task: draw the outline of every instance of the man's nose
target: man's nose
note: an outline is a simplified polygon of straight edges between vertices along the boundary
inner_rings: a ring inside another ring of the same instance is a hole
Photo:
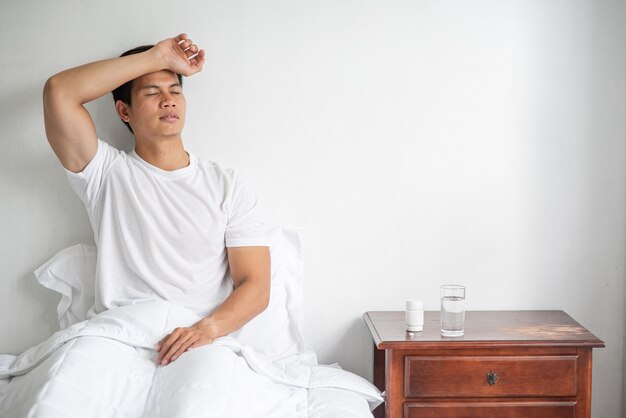
[[[172,94],[166,94],[163,96],[163,100],[161,102],[161,106],[164,107],[176,107],[176,104]]]

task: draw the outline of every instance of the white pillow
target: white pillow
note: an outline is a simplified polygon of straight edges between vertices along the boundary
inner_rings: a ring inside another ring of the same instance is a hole
[[[44,264],[36,269],[34,273],[39,283],[45,287],[61,294],[61,299],[57,307],[57,312],[60,329],[64,329],[74,324],[87,319],[87,312],[95,303],[95,273],[97,254],[97,250],[94,245],[78,244],[60,251]]]
[[[251,346],[257,352],[273,360],[287,360],[291,358],[309,363],[316,364],[315,354],[305,343],[299,331],[299,308],[302,298],[302,263],[301,230],[284,227],[275,227],[268,230],[271,258],[271,288],[270,301],[266,310],[256,317],[233,335],[243,344]],[[34,271],[37,280],[44,286],[61,294],[61,299],[57,307],[60,328],[62,329],[87,319],[87,312],[95,303],[95,273],[97,250],[93,245],[79,244],[60,251],[48,261]]]
[[[299,329],[299,311],[302,299],[303,264],[301,238],[301,230],[279,227],[268,230],[271,259],[271,288],[269,304],[265,311],[254,318],[241,329],[233,334],[241,343],[252,347],[259,353],[273,360],[297,360],[301,363],[318,364],[314,351],[304,342]]]

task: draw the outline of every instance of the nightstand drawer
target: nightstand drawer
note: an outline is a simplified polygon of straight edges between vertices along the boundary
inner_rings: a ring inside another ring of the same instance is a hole
[[[469,403],[459,404],[451,403],[429,404],[411,403],[405,404],[404,418],[463,418],[467,417],[478,418],[495,418],[499,417],[516,418],[574,418],[576,414],[574,402],[561,402],[551,403],[543,402],[535,403],[505,402],[503,403]]]
[[[405,356],[404,396],[408,398],[433,397],[492,397],[547,396],[577,396],[577,356],[502,356],[498,357],[472,356]]]

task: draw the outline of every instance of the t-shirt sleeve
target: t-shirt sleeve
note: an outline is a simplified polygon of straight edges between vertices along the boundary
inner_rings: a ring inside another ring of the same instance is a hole
[[[268,246],[267,228],[261,218],[257,199],[246,180],[241,177],[239,173],[235,172],[229,208],[229,213],[228,222],[225,233],[225,239],[226,247],[259,246]]]
[[[92,207],[108,168],[117,157],[121,154],[120,150],[99,139],[97,151],[94,157],[81,172],[77,173],[72,172],[64,168],[70,184],[76,194],[87,207]]]

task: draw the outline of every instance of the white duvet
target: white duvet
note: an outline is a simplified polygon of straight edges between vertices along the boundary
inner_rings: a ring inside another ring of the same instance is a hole
[[[47,340],[18,356],[0,356],[0,418],[108,417],[193,418],[208,417],[327,418],[332,417],[352,418],[371,417],[370,408],[380,404],[380,394],[368,381],[336,367],[304,364],[298,360],[271,361],[258,354],[249,346],[243,345],[232,337],[223,337],[211,344],[189,351],[167,366],[156,366],[154,348],[161,337],[178,326],[188,326],[200,319],[192,313],[166,301],[134,304],[110,310],[58,332]]]
[[[34,272],[40,284],[62,295],[57,308],[60,331],[18,356],[0,355],[0,418],[158,418],[372,418],[370,410],[382,402],[381,392],[363,378],[334,366],[319,365],[314,352],[303,340],[299,330],[298,319],[301,302],[302,264],[301,231],[279,226],[269,231],[272,270],[270,303],[267,309],[238,331],[213,343],[187,352],[167,366],[157,366],[155,348],[158,341],[177,327],[189,326],[201,319],[187,309],[166,301],[143,301],[109,310],[88,319],[88,311],[94,301],[94,281],[97,250],[93,246],[81,244],[62,250]]]

